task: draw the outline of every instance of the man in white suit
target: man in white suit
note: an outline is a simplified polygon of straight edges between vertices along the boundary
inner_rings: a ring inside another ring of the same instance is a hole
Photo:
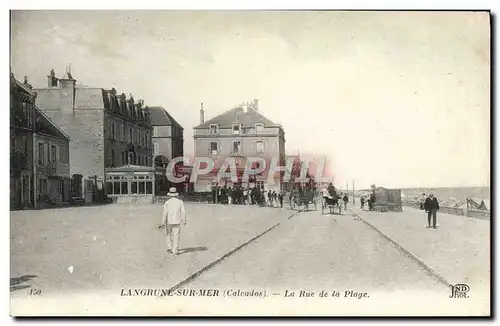
[[[183,201],[178,198],[177,188],[171,187],[168,194],[170,198],[165,202],[163,211],[162,220],[162,225],[165,226],[166,244],[166,250],[173,253],[174,255],[178,255],[178,249],[180,234],[181,222],[185,227],[187,224],[186,214]]]

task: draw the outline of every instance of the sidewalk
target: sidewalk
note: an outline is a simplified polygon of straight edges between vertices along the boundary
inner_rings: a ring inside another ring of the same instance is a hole
[[[162,205],[110,205],[98,207],[82,207],[73,209],[15,212],[11,213],[11,279],[25,276],[27,280],[19,284],[11,293],[13,297],[26,297],[30,287],[41,289],[44,296],[107,291],[118,294],[121,288],[145,287],[170,288],[287,218],[295,212],[287,209],[259,208],[251,206],[202,205],[187,203],[188,225],[180,234],[180,255],[175,256],[165,251],[164,229],[158,229],[161,219]],[[73,265],[72,273],[67,269]]]
[[[439,213],[437,217],[437,229],[427,228],[427,214],[423,211],[408,207],[404,207],[404,212],[389,212],[385,213],[364,211],[357,207],[350,209],[357,214],[368,223],[409,252],[451,284],[465,283],[471,287],[471,293],[475,287],[489,290],[490,284],[490,224],[489,220],[474,219],[461,216]]]

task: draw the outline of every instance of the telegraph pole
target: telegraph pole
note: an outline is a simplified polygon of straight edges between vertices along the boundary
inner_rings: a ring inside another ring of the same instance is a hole
[[[354,179],[353,181],[352,187],[353,197],[353,206],[355,206],[355,192],[354,183]]]

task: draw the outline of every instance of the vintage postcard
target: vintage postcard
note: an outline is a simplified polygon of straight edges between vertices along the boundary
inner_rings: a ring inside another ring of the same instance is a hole
[[[10,12],[10,312],[12,316],[491,316],[491,231],[490,180],[491,16],[489,11],[168,11],[45,11],[15,10]]]

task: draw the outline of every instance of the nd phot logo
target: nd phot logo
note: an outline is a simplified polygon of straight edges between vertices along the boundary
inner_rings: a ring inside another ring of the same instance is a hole
[[[450,285],[452,293],[451,294],[449,297],[452,298],[466,298],[470,297],[466,294],[470,291],[470,287],[468,285],[464,284],[457,284],[455,285]]]

